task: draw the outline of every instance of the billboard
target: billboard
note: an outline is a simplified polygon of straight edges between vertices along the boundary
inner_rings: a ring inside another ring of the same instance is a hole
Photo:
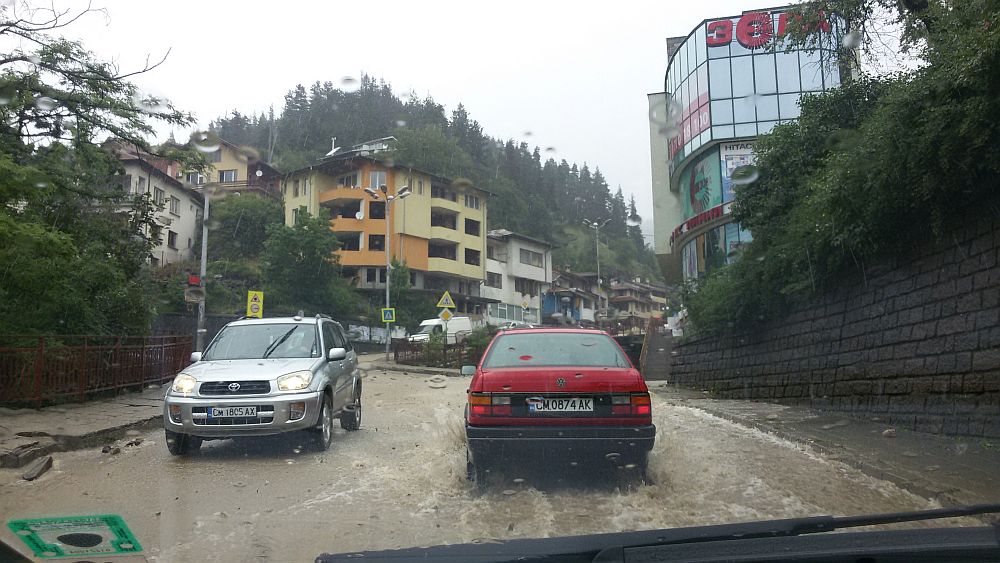
[[[722,201],[726,203],[734,200],[733,185],[730,179],[733,172],[737,167],[754,164],[755,160],[753,152],[754,143],[750,141],[723,143],[720,148],[720,153],[722,193]]]
[[[685,169],[680,178],[680,194],[683,204],[683,219],[685,220],[719,205],[722,203],[722,190],[721,185],[719,153],[717,149],[713,149],[697,159]]]

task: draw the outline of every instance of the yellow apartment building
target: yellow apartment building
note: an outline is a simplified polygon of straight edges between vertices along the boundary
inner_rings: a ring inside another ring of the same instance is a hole
[[[301,210],[315,215],[323,208],[330,210],[330,225],[343,246],[337,253],[345,275],[351,279],[354,286],[368,291],[373,304],[380,301],[386,278],[386,223],[391,227],[391,256],[409,266],[412,288],[437,295],[449,290],[457,305],[456,313],[482,319],[488,303],[496,301],[482,296],[481,285],[485,279],[487,202],[490,193],[467,182],[458,182],[421,170],[395,165],[390,160],[392,137],[364,143],[346,151],[336,149],[319,163],[288,173],[280,185],[285,204],[285,223],[291,226]],[[388,195],[395,195],[405,186],[410,186],[411,194],[386,206],[385,198],[374,199],[364,188],[379,189],[384,184]]]
[[[182,178],[195,187],[211,183],[228,192],[246,191],[262,193],[275,197],[279,195],[281,175],[279,171],[265,162],[263,157],[255,149],[248,147],[241,147],[220,138],[212,137],[211,141],[207,141],[201,146],[218,145],[218,149],[204,154],[209,165],[205,172],[185,171]]]

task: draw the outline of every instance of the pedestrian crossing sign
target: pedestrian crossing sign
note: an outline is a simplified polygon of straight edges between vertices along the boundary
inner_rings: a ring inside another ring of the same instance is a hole
[[[440,308],[456,308],[456,305],[449,291],[445,291],[445,292],[442,296],[438,302],[436,306]]]
[[[262,318],[264,293],[261,291],[248,291],[246,315],[247,318]]]
[[[382,323],[396,323],[395,314],[395,308],[382,308],[381,313]]]

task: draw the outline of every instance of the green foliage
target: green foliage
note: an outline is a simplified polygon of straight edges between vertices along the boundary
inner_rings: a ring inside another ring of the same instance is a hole
[[[294,312],[301,309],[308,314],[321,313],[342,316],[352,316],[357,306],[354,294],[340,274],[335,252],[339,247],[339,243],[329,227],[329,218],[323,216],[313,217],[306,213],[299,213],[294,228],[281,224],[272,224],[267,230],[267,239],[262,257],[262,267],[267,303],[271,311]]]
[[[420,292],[411,290],[410,281],[410,271],[404,262],[400,262],[393,260],[390,276],[390,295],[392,307],[396,309],[396,324],[403,327],[411,334],[417,331],[421,321],[435,317],[438,312],[434,298],[430,295]]]
[[[995,21],[1000,3],[985,0],[955,4],[948,11],[933,7],[921,15],[934,23],[927,33],[926,66],[907,74],[855,80],[836,91],[803,99],[800,121],[780,126],[757,142],[759,181],[736,189],[735,217],[755,235],[741,260],[704,280],[687,300],[692,320],[699,330],[708,332],[747,327],[759,321],[780,316],[793,303],[839,284],[846,278],[864,281],[867,265],[882,257],[902,254],[942,233],[969,214],[997,213],[996,162],[1000,161],[1000,98],[996,94],[1000,73],[1000,39],[994,26],[983,26],[982,21]]]
[[[448,137],[438,126],[426,126],[418,129],[410,128],[400,128],[393,132],[398,141],[393,157],[396,163],[432,172],[449,177],[468,177],[474,172],[474,164],[470,156],[460,148],[457,141]]]
[[[281,202],[272,198],[250,193],[235,197],[228,197],[211,204],[209,221],[210,233],[209,258],[213,260],[224,259],[233,260],[258,259],[263,250],[269,227],[283,223],[283,208]]]

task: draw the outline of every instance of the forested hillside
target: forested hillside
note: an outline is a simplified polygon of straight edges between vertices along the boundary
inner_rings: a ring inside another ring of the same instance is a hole
[[[443,106],[429,97],[422,99],[412,92],[402,98],[396,95],[388,84],[364,75],[359,82],[347,81],[337,86],[330,82],[316,83],[307,88],[299,84],[287,93],[280,114],[245,115],[236,110],[212,123],[212,128],[222,137],[236,144],[254,146],[282,171],[289,171],[319,160],[331,147],[331,137],[337,137],[337,146],[348,147],[359,142],[392,135],[398,139],[396,164],[409,165],[454,178],[468,178],[478,186],[495,193],[490,209],[489,229],[505,228],[554,242],[554,265],[568,265],[578,271],[596,268],[593,231],[581,225],[583,220],[611,220],[602,231],[602,271],[660,279],[652,252],[643,242],[634,199],[626,200],[620,187],[613,192],[599,169],[553,158],[556,149],[490,137],[460,103],[448,116]]]

